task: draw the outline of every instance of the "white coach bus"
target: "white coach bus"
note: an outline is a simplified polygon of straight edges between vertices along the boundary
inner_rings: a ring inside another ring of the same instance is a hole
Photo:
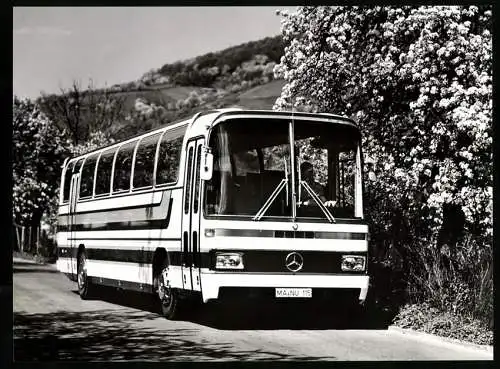
[[[356,304],[365,301],[369,284],[367,267],[368,249],[368,227],[363,215],[362,155],[360,131],[351,119],[335,115],[230,109],[200,112],[193,117],[65,161],[62,171],[58,221],[58,270],[76,282],[82,299],[90,298],[99,284],[158,294],[164,316],[173,320],[195,298],[203,302],[237,296],[241,299],[255,295],[273,300],[304,301],[349,299]]]

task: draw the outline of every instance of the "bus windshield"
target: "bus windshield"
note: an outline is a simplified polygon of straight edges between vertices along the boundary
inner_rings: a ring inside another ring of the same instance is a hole
[[[356,184],[362,185],[355,180],[360,168],[360,137],[359,130],[353,126],[322,121],[296,120],[293,125],[293,136],[290,132],[289,120],[277,119],[248,118],[231,120],[218,124],[211,133],[209,144],[214,156],[214,169],[212,179],[206,182],[205,191],[205,214],[210,215],[231,215],[251,217],[255,220],[268,217],[279,217],[314,218],[326,220],[332,215],[336,218],[354,218],[355,214]],[[295,170],[292,184],[291,135],[294,140],[294,166]],[[295,203],[295,211],[291,206]]]

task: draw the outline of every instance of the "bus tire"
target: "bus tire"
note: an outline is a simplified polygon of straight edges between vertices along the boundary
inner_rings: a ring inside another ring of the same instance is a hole
[[[78,257],[77,272],[77,277],[78,291],[81,299],[86,300],[90,299],[95,296],[95,285],[93,285],[90,279],[87,274],[87,258],[84,250],[79,253]]]
[[[175,320],[179,318],[181,314],[181,300],[179,296],[179,291],[176,289],[171,287],[166,279],[168,272],[168,266],[165,262],[162,267],[155,273],[154,280],[155,295],[156,295],[159,301],[160,305],[160,311],[162,315],[166,318],[170,320]]]

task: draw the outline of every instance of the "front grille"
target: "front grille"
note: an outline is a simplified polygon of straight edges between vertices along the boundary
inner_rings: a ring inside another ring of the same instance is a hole
[[[367,255],[367,252],[341,252],[289,250],[234,250],[234,252],[239,252],[243,253],[244,264],[245,268],[241,272],[254,273],[280,273],[293,274],[286,266],[286,258],[292,252],[296,252],[300,254],[302,258],[303,264],[302,268],[294,274],[306,273],[317,274],[363,274],[366,272],[341,272],[341,258],[343,254],[356,255]],[[212,268],[214,267],[215,257],[212,251]],[[223,250],[229,252],[233,252],[233,250]]]

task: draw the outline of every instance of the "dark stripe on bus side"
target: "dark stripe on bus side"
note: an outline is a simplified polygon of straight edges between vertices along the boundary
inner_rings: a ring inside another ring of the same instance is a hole
[[[82,214],[78,213],[75,217],[76,219],[71,230],[76,231],[101,230],[127,230],[167,228],[170,220],[173,203],[173,199],[168,196],[164,196],[160,205],[144,205],[131,209],[116,208],[118,209],[108,209],[90,213]],[[70,231],[68,223],[69,215],[58,216],[59,223],[57,228],[59,232]],[[110,218],[115,221],[109,221]]]
[[[141,204],[137,205],[120,207],[101,209],[96,210],[80,211],[74,213],[75,216],[81,215],[92,214],[108,212],[113,211],[120,211],[138,209],[148,207],[154,207],[159,206],[162,204],[160,203],[156,204]],[[61,216],[69,216],[69,214],[64,214]]]
[[[214,269],[216,252],[232,252],[244,254],[244,269],[231,272],[254,273],[291,273],[286,267],[285,262],[287,255],[294,250],[213,250],[209,252],[202,252],[197,255],[195,264],[200,267]],[[360,255],[367,256],[367,252],[340,252],[318,251],[303,251],[299,250],[295,251],[301,254],[304,262],[303,267],[297,274],[319,273],[330,274],[346,273],[341,271],[341,255]],[[154,251],[150,250],[98,249],[87,248],[87,255],[90,260],[101,260],[123,262],[127,262],[139,264],[151,264],[153,259]],[[181,266],[183,262],[182,258],[184,254],[180,251],[168,251],[169,264],[175,266]],[[59,255],[66,258],[71,249],[67,248],[59,248]],[[77,248],[73,248],[73,257],[76,257]],[[359,272],[362,274],[366,272]]]
[[[123,289],[136,291],[140,292],[153,293],[153,286],[147,283],[132,282],[119,280],[119,279],[104,278],[100,277],[89,276],[90,281],[95,284],[98,284],[103,286],[123,288]],[[74,282],[78,281],[77,280],[77,275],[74,273],[64,273],[68,278]]]
[[[167,228],[169,223],[169,219],[168,218],[164,220],[134,221],[117,222],[103,223],[75,224],[72,228],[73,231],[99,231],[122,230],[139,230],[158,229],[162,229]],[[58,232],[66,232],[70,231],[68,226],[62,225],[58,227]]]
[[[171,201],[171,191],[162,192],[162,197],[160,203],[153,204],[147,202],[143,204],[130,206],[122,206],[118,207],[92,210],[76,212],[73,215],[75,218],[75,223],[82,223],[86,220],[102,220],[110,217],[114,220],[120,219],[126,217],[141,219],[157,218],[166,212]],[[65,214],[58,217],[58,222],[63,225],[68,224],[68,219],[71,215],[69,214]]]
[[[116,261],[143,264],[151,264],[153,259],[154,251],[152,250],[145,250],[135,249],[131,250],[103,249],[86,248],[86,254],[88,259],[91,260]]]
[[[78,224],[73,226],[72,231],[98,231],[121,230],[138,230],[157,229],[166,227],[166,222],[160,221],[131,221],[127,222],[100,223],[82,224]],[[61,231],[65,230],[61,227]]]
[[[214,236],[229,237],[264,237],[287,238],[292,238],[329,239],[337,239],[360,240],[366,240],[366,233],[340,232],[324,232],[302,231],[267,230],[251,229],[222,229],[216,228],[214,231]]]
[[[101,285],[105,286],[121,288],[127,290],[134,290],[132,291],[151,293],[153,292],[152,288],[153,286],[149,284],[143,283],[126,281],[99,277],[93,276],[89,276],[92,283]]]
[[[93,260],[134,263],[139,264],[152,264],[154,254],[154,250],[129,249],[87,248],[85,249],[88,259]],[[78,248],[58,247],[58,257],[71,257],[76,258],[77,256]],[[176,265],[180,266],[182,263],[181,257],[183,252],[179,251],[168,251],[168,256],[170,260],[170,265]],[[208,252],[203,259],[208,259],[205,262],[207,268],[209,263],[208,258]],[[179,250],[180,250],[180,239],[179,241]]]

